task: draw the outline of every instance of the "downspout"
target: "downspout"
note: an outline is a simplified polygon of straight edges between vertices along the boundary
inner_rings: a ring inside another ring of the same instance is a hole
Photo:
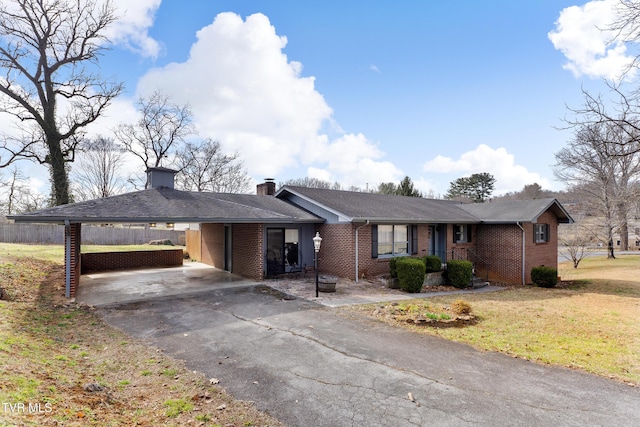
[[[68,219],[65,219],[64,223],[65,227],[65,297],[70,299],[71,293],[70,294],[71,289],[71,234],[70,223]]]
[[[522,285],[525,285],[525,257],[526,253],[525,248],[525,230],[520,223],[521,222],[516,222],[516,224],[522,231]]]
[[[356,228],[355,235],[355,282],[358,283],[359,269],[359,260],[358,262],[359,256],[359,229],[360,229],[369,225],[370,221],[368,220],[367,219],[365,224]]]

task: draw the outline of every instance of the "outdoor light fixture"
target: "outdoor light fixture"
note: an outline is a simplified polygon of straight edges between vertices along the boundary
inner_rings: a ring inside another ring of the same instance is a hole
[[[150,223],[149,222],[149,227],[154,228],[156,227],[156,223],[154,222]]]
[[[322,239],[319,234],[319,232],[317,232],[315,237],[313,239],[314,248],[315,252],[315,261],[316,283],[316,297],[318,297],[319,287],[318,263],[318,253],[320,249]]]
[[[168,223],[166,223],[166,227],[169,228],[174,228],[174,223],[170,222]]]

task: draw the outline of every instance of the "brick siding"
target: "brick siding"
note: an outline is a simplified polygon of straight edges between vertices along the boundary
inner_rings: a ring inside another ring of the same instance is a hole
[[[355,263],[356,244],[355,239],[356,229],[358,229],[358,279],[372,278],[389,273],[389,258],[384,257],[372,258],[371,237],[372,225],[362,226],[362,224],[330,224],[318,226],[317,230],[323,238],[319,259],[319,272],[347,278],[355,279]],[[429,225],[418,225],[418,247],[416,256],[426,256],[428,249]]]
[[[233,273],[255,280],[263,280],[264,260],[263,254],[264,240],[263,236],[264,230],[264,224],[234,224],[232,227],[232,267]],[[222,251],[223,244],[219,245]]]
[[[534,224],[524,224],[525,231],[526,259],[525,271],[526,275],[526,283],[531,283],[531,268],[538,266],[545,266],[557,269],[558,265],[557,258],[558,260],[558,220],[552,212],[547,211],[537,219],[538,224],[549,224],[549,242],[539,243],[534,243]]]
[[[477,225],[477,240],[475,249],[478,256],[488,264],[489,281],[501,282],[507,284],[522,284],[522,231],[516,224],[506,224],[502,225]]]
[[[97,253],[85,253],[81,255],[81,269],[82,275],[89,272],[132,269],[137,268],[163,266],[181,266],[183,263],[183,249],[173,249],[171,250],[139,251],[113,252]]]

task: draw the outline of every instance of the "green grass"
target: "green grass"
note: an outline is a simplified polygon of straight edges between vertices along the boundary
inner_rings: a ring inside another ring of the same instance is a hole
[[[193,410],[193,404],[188,401],[189,400],[183,399],[170,399],[164,402],[164,406],[166,407],[165,413],[167,417],[175,417],[184,412],[188,412]]]

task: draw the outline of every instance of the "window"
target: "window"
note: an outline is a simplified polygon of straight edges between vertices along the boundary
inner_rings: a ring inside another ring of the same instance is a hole
[[[537,243],[544,243],[549,242],[549,224],[534,224],[534,242]]]
[[[408,255],[417,251],[417,227],[406,225],[372,225],[372,257],[375,258],[379,256],[397,256]]]
[[[453,243],[466,243],[471,242],[471,225],[457,224],[453,224]]]

